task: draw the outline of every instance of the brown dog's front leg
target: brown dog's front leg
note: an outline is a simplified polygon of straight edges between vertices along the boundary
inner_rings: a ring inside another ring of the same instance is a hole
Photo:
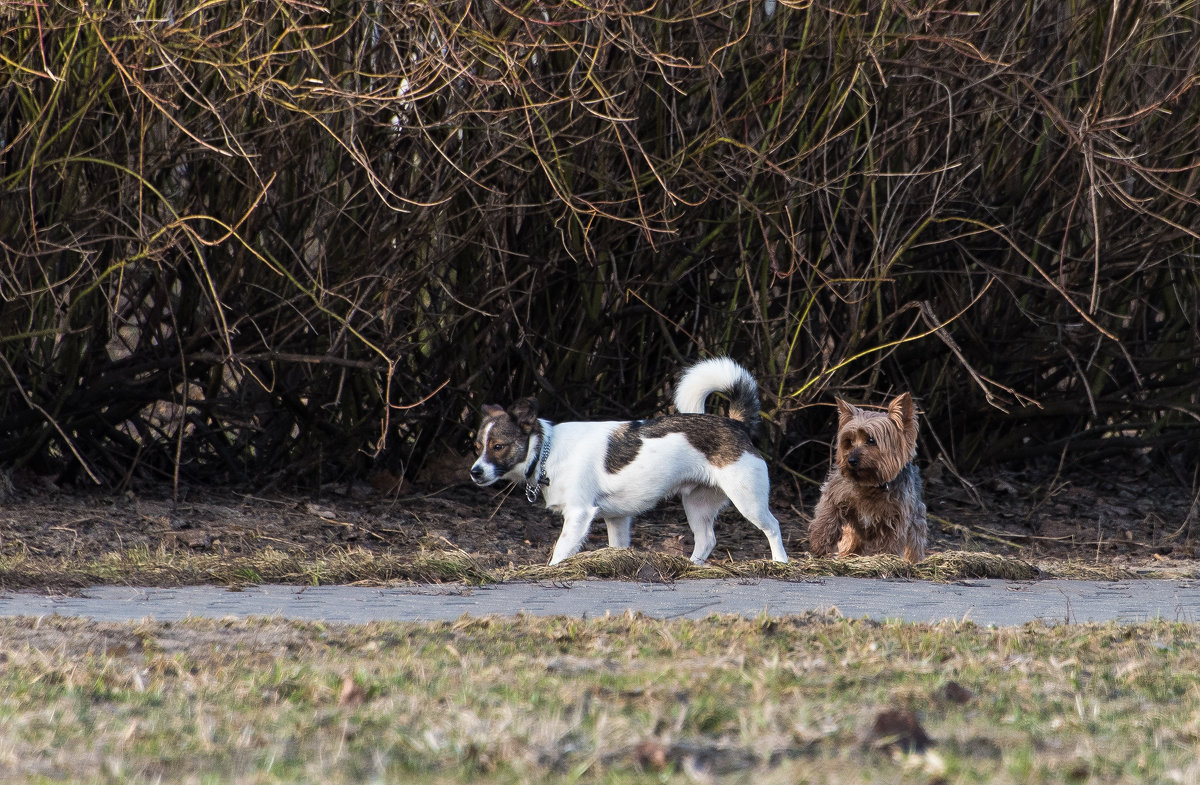
[[[839,558],[844,558],[850,555],[855,555],[860,553],[862,548],[862,540],[857,530],[851,524],[847,523],[841,527],[841,537],[837,544],[837,550]]]

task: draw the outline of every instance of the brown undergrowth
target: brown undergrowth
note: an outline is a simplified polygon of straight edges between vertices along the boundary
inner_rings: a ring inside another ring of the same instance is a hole
[[[721,0],[614,3],[607,0],[303,2],[107,3],[5,2],[0,20],[0,465],[124,491],[145,484],[348,483],[384,471],[410,482],[445,449],[465,448],[478,405],[537,393],[554,416],[643,416],[664,409],[670,381],[689,359],[733,353],[762,383],[765,450],[797,486],[820,478],[835,392],[864,404],[907,389],[923,410],[921,453],[960,472],[1039,456],[1067,462],[1148,452],[1193,484],[1200,424],[1195,378],[1200,342],[1196,128],[1200,123],[1200,17],[1191,3],[1003,0],[962,5],[865,0],[851,5]]]

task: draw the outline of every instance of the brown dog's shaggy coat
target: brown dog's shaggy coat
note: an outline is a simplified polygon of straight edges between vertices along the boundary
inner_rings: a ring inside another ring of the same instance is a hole
[[[825,481],[809,532],[810,549],[814,555],[870,555],[892,552],[914,563],[924,558],[927,535],[926,508],[922,498],[922,482],[914,460],[916,451],[917,419],[911,395],[904,393],[891,401],[885,412],[866,411],[837,399],[839,418],[835,460]]]

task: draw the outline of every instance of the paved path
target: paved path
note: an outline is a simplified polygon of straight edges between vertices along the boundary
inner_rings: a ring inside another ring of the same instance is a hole
[[[209,586],[164,588],[96,587],[75,595],[16,592],[0,594],[0,616],[61,614],[110,621],[143,619],[176,620],[191,617],[268,616],[356,623],[378,620],[449,620],[463,616],[508,615],[518,613],[596,617],[634,609],[656,618],[700,618],[715,613],[754,616],[764,612],[776,616],[837,607],[844,616],[911,621],[969,620],[982,625],[1015,626],[1031,621],[1058,623],[1114,620],[1127,623],[1157,619],[1200,622],[1200,580],[1146,580],[1115,582],[1052,580],[1023,583],[1000,580],[975,580],[946,584],[911,581],[830,577],[801,583],[772,580],[696,580],[662,584],[591,580],[562,584],[508,584],[480,587],[438,585],[379,588],[344,586],[309,587],[266,585],[235,591]]]

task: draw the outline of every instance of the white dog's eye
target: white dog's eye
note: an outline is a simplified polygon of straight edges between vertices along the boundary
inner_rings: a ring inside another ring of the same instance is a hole
[[[492,444],[492,449],[497,451],[501,451],[507,448],[510,444],[498,442]]]

